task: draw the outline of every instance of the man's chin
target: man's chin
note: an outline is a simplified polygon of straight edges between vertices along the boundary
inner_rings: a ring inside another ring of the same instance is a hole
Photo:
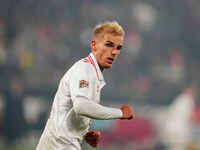
[[[108,64],[110,65],[106,65],[105,64],[104,69],[108,69],[112,67],[112,64]]]

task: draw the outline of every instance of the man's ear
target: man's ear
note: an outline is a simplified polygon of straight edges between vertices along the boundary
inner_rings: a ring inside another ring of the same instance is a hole
[[[93,40],[90,42],[90,46],[92,50],[92,51],[96,51],[96,42],[97,41]]]

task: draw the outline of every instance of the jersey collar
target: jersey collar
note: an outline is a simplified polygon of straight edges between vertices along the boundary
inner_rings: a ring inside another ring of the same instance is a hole
[[[98,80],[105,82],[104,80],[103,73],[101,71],[96,59],[94,55],[92,54],[94,53],[90,53],[88,57],[96,72]]]

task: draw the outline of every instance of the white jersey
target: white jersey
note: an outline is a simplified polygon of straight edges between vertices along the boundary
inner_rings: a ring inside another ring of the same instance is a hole
[[[86,58],[82,59],[73,65],[65,74],[61,80],[56,94],[54,100],[52,107],[51,113],[39,142],[36,149],[39,150],[71,150],[70,147],[75,147],[72,149],[81,149],[80,143],[81,143],[83,137],[89,128],[91,118],[94,119],[117,119],[122,117],[122,113],[120,109],[112,108],[103,106],[99,104],[100,100],[100,94],[101,90],[105,83],[102,72],[101,72],[99,67],[93,54],[91,52]]]
[[[190,140],[192,139],[191,136],[191,118],[193,110],[195,105],[194,102],[194,98],[186,93],[184,93],[182,94],[176,98],[169,108],[168,120],[166,120],[165,125],[162,132],[163,132],[163,135],[162,135],[165,142],[167,144],[174,147],[175,146],[177,150],[185,150],[188,145],[187,145]]]

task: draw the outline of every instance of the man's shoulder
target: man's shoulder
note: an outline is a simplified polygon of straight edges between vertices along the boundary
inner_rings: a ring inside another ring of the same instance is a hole
[[[92,71],[92,66],[88,58],[86,57],[87,58],[83,58],[73,64],[66,73],[66,74],[71,73],[69,74],[74,73],[79,74],[79,73],[83,74],[81,73],[88,73]]]
[[[86,57],[87,58],[83,58],[76,62],[72,67],[76,69],[85,70],[91,69],[91,64],[88,58]]]
[[[88,57],[84,58],[83,58],[74,63],[64,75],[63,78],[65,80],[70,80],[71,78],[75,78],[79,79],[81,77],[84,79],[96,79],[96,72],[95,72],[91,63]]]

